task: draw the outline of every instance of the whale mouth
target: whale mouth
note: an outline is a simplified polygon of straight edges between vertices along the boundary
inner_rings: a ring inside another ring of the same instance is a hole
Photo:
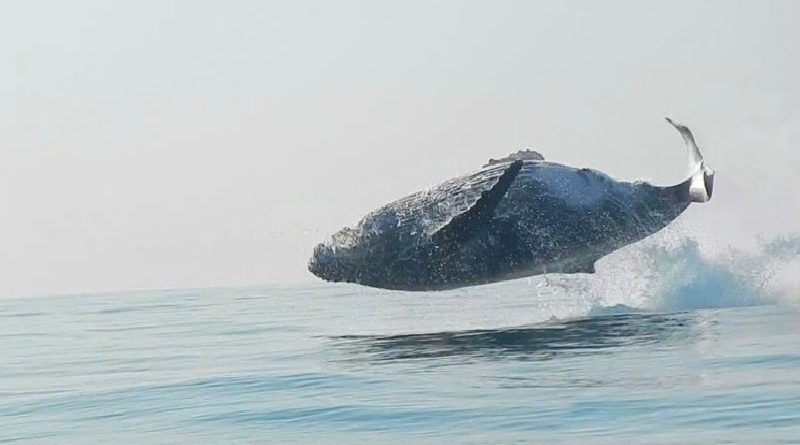
[[[320,243],[315,247],[311,258],[308,263],[308,270],[314,275],[327,281],[336,282],[344,281],[345,273],[344,263],[334,248],[328,245]]]
[[[308,271],[320,278],[326,279],[326,266],[330,261],[330,248],[321,243],[315,247],[312,255],[308,263]]]

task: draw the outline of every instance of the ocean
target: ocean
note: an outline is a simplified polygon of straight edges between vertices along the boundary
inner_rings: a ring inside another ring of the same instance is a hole
[[[792,289],[779,291],[767,283],[771,265],[789,250],[786,240],[769,243],[758,253],[711,260],[703,256],[694,241],[682,240],[671,245],[647,244],[600,265],[595,276],[547,276],[444,292],[418,293],[384,291],[352,285],[317,283],[305,285],[147,291],[0,299],[0,443],[27,444],[744,444],[800,444],[800,309]]]

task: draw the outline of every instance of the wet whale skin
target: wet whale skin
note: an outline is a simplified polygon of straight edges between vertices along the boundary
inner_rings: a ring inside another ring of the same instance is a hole
[[[328,243],[318,245],[309,263],[309,271],[328,281],[356,283],[379,288],[410,290],[442,290],[546,273],[594,273],[594,261],[619,248],[639,240],[665,227],[689,206],[688,181],[675,186],[659,187],[643,182],[620,182],[599,171],[572,167],[542,160],[540,156],[512,156],[492,161],[476,172],[458,177],[386,205],[369,214],[356,225],[336,232]]]

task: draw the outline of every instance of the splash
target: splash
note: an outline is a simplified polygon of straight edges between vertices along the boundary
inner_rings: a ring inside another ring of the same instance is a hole
[[[552,293],[566,293],[583,300],[582,305],[590,316],[643,311],[670,312],[699,309],[736,307],[796,302],[796,285],[789,283],[787,270],[797,265],[800,258],[800,235],[794,234],[760,241],[754,252],[728,247],[714,254],[706,252],[695,239],[674,234],[660,237],[635,245],[598,263],[598,273],[593,276],[555,276],[543,280],[541,288]]]

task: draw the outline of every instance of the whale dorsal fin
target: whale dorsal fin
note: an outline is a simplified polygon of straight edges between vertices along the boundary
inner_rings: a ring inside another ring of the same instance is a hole
[[[510,163],[491,188],[483,191],[479,199],[467,210],[455,216],[444,226],[431,235],[435,243],[452,240],[458,241],[468,238],[479,227],[484,226],[487,221],[492,218],[495,210],[523,166],[523,160],[517,160]]]
[[[539,152],[528,149],[520,150],[505,157],[498,159],[491,159],[482,167],[486,167],[505,162],[510,162],[519,160],[523,160],[541,161],[545,159]]]

